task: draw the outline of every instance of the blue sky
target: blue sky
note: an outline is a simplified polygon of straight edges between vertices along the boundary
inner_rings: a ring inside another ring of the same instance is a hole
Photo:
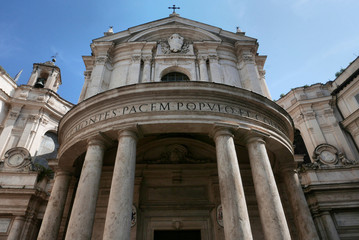
[[[224,0],[220,1],[184,0],[173,1],[165,0],[132,0],[128,1],[116,0],[88,1],[80,0],[32,0],[2,1],[0,12],[0,64],[13,78],[20,69],[24,70],[18,83],[26,84],[31,73],[32,64],[50,60],[51,56],[58,52],[57,64],[61,69],[63,83],[58,92],[62,97],[71,102],[76,103],[80,94],[84,79],[83,74],[85,68],[81,56],[91,54],[90,46],[91,40],[102,36],[109,26],[113,26],[116,32],[144,23],[167,17],[172,12],[167,7],[175,4],[182,8],[176,11],[183,17],[216,26],[226,30],[235,32],[237,25],[249,36],[259,39],[259,54],[268,56],[265,66],[267,83],[273,98],[278,100],[280,93],[286,93],[295,87],[333,80],[336,72],[345,67],[359,55],[359,33],[358,18],[359,0]]]

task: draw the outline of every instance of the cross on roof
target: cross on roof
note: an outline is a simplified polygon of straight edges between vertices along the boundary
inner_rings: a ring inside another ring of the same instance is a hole
[[[180,7],[176,7],[176,5],[171,6],[173,7],[168,7],[168,9],[173,9],[173,13],[177,13],[175,11],[176,9],[180,9]]]

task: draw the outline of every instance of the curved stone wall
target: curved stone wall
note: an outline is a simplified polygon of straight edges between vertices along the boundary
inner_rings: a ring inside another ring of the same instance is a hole
[[[87,140],[99,136],[103,136],[107,139],[116,140],[118,130],[129,128],[136,129],[143,135],[166,133],[188,133],[211,134],[215,126],[226,126],[235,130],[238,141],[250,132],[255,132],[266,137],[267,147],[275,152],[281,149],[290,154],[292,152],[293,126],[292,120],[284,110],[274,103],[261,95],[242,89],[221,84],[200,82],[163,82],[159,83],[150,83],[126,86],[110,90],[94,96],[82,102],[75,107],[62,119],[59,129],[59,139],[61,146],[59,153],[60,165],[71,166],[76,157],[86,151]]]

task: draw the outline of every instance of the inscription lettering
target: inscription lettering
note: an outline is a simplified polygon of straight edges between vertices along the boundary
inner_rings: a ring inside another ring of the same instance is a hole
[[[283,131],[284,129],[267,116],[256,112],[245,109],[241,106],[221,104],[216,103],[202,102],[154,102],[152,103],[145,103],[136,105],[126,106],[119,106],[118,108],[105,111],[105,112],[94,115],[88,118],[83,120],[74,126],[70,133],[74,133],[90,125],[109,119],[126,115],[132,114],[149,112],[170,111],[187,111],[194,112],[198,111],[207,112],[215,112],[219,113],[235,115],[260,121],[271,126]]]

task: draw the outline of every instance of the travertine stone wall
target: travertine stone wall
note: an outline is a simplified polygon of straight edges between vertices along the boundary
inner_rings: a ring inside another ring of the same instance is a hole
[[[156,24],[150,24],[146,27],[137,27],[105,37],[94,40],[91,46],[93,55],[84,57],[86,67],[85,76],[85,83],[79,101],[83,100],[104,91],[126,85],[149,82],[159,82],[164,75],[171,72],[179,72],[187,75],[190,81],[209,81],[243,88],[271,98],[266,85],[263,67],[266,57],[257,55],[257,40],[247,37],[242,33],[231,33],[211,26],[207,26],[178,16],[172,16],[168,18],[156,21]],[[180,38],[177,49],[173,49],[169,40],[173,36]]]

